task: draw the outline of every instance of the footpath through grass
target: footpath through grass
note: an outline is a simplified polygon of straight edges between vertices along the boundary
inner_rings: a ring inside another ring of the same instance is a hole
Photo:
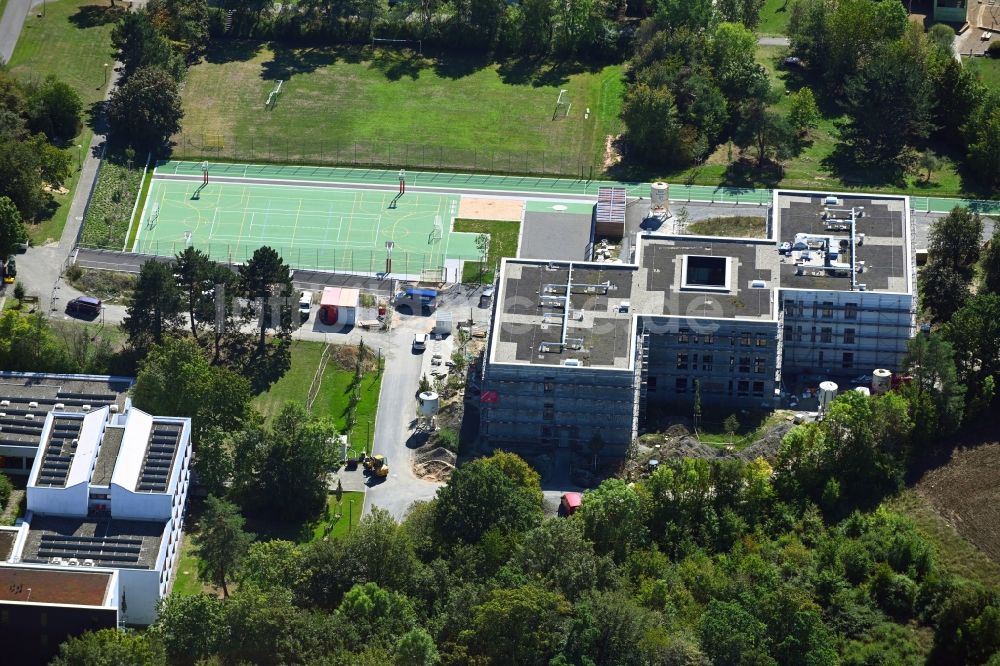
[[[103,99],[114,61],[110,40],[113,25],[126,10],[120,0],[112,9],[110,0],[45,0],[43,17],[38,16],[42,8],[38,7],[28,15],[9,64],[11,73],[22,80],[41,81],[51,73],[77,90],[83,104],[84,126],[79,135],[67,142],[66,148],[73,165],[71,175],[62,185],[70,191],[66,195],[54,194],[58,207],[52,217],[28,228],[31,241],[37,246],[60,238],[79,179],[80,145],[85,156],[90,147],[93,132],[86,125],[92,105]],[[105,73],[105,62],[109,65]]]
[[[513,221],[500,221],[457,219],[453,222],[455,231],[490,234],[491,240],[490,251],[481,276],[479,262],[468,262],[464,264],[462,281],[466,283],[473,283],[481,281],[485,283],[493,283],[495,269],[501,258],[517,256],[520,223]]]
[[[183,93],[184,118],[174,154],[186,158],[205,157],[295,163],[353,163],[402,165],[499,172],[580,173],[581,164],[593,165],[597,151],[603,150],[604,132],[616,126],[621,104],[621,65],[592,70],[583,67],[486,63],[471,55],[457,54],[423,57],[408,51],[342,47],[296,48],[218,40],[205,59],[187,72]],[[553,119],[561,89],[570,105],[566,118]],[[284,81],[275,107],[265,111],[264,104],[278,80]]]

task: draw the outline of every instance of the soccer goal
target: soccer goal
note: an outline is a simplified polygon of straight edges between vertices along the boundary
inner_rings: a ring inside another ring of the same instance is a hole
[[[271,110],[275,107],[283,85],[283,80],[278,80],[275,86],[269,94],[265,104],[265,109]]]
[[[160,208],[159,203],[154,202],[151,209],[150,215],[147,222],[147,227],[150,228],[154,227],[158,219]]]
[[[418,39],[403,39],[381,38],[372,37],[370,45],[372,50],[379,47],[384,48],[398,48],[403,49],[408,48],[416,51],[418,55],[422,55],[422,40]]]
[[[571,104],[568,97],[568,91],[565,89],[561,89],[557,99],[553,116],[553,120],[565,118],[568,116],[570,110]]]

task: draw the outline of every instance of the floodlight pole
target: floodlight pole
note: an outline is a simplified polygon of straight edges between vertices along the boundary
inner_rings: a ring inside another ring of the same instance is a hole
[[[82,171],[82,144],[75,144],[78,149],[78,171]]]
[[[104,63],[104,86],[106,86],[108,82],[108,73],[109,63]]]

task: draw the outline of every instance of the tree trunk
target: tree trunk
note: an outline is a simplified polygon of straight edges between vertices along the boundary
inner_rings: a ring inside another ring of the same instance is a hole
[[[189,310],[190,324],[193,336],[196,341],[200,342],[194,312],[194,287],[193,284],[189,291]]]

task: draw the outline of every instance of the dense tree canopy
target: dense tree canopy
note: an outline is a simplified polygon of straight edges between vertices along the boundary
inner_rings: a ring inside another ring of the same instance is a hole
[[[115,88],[106,106],[106,112],[112,137],[123,144],[132,146],[143,154],[147,151],[157,151],[167,146],[170,137],[180,129],[180,121],[183,115],[177,81],[162,68],[146,66],[138,69],[121,85]]]

